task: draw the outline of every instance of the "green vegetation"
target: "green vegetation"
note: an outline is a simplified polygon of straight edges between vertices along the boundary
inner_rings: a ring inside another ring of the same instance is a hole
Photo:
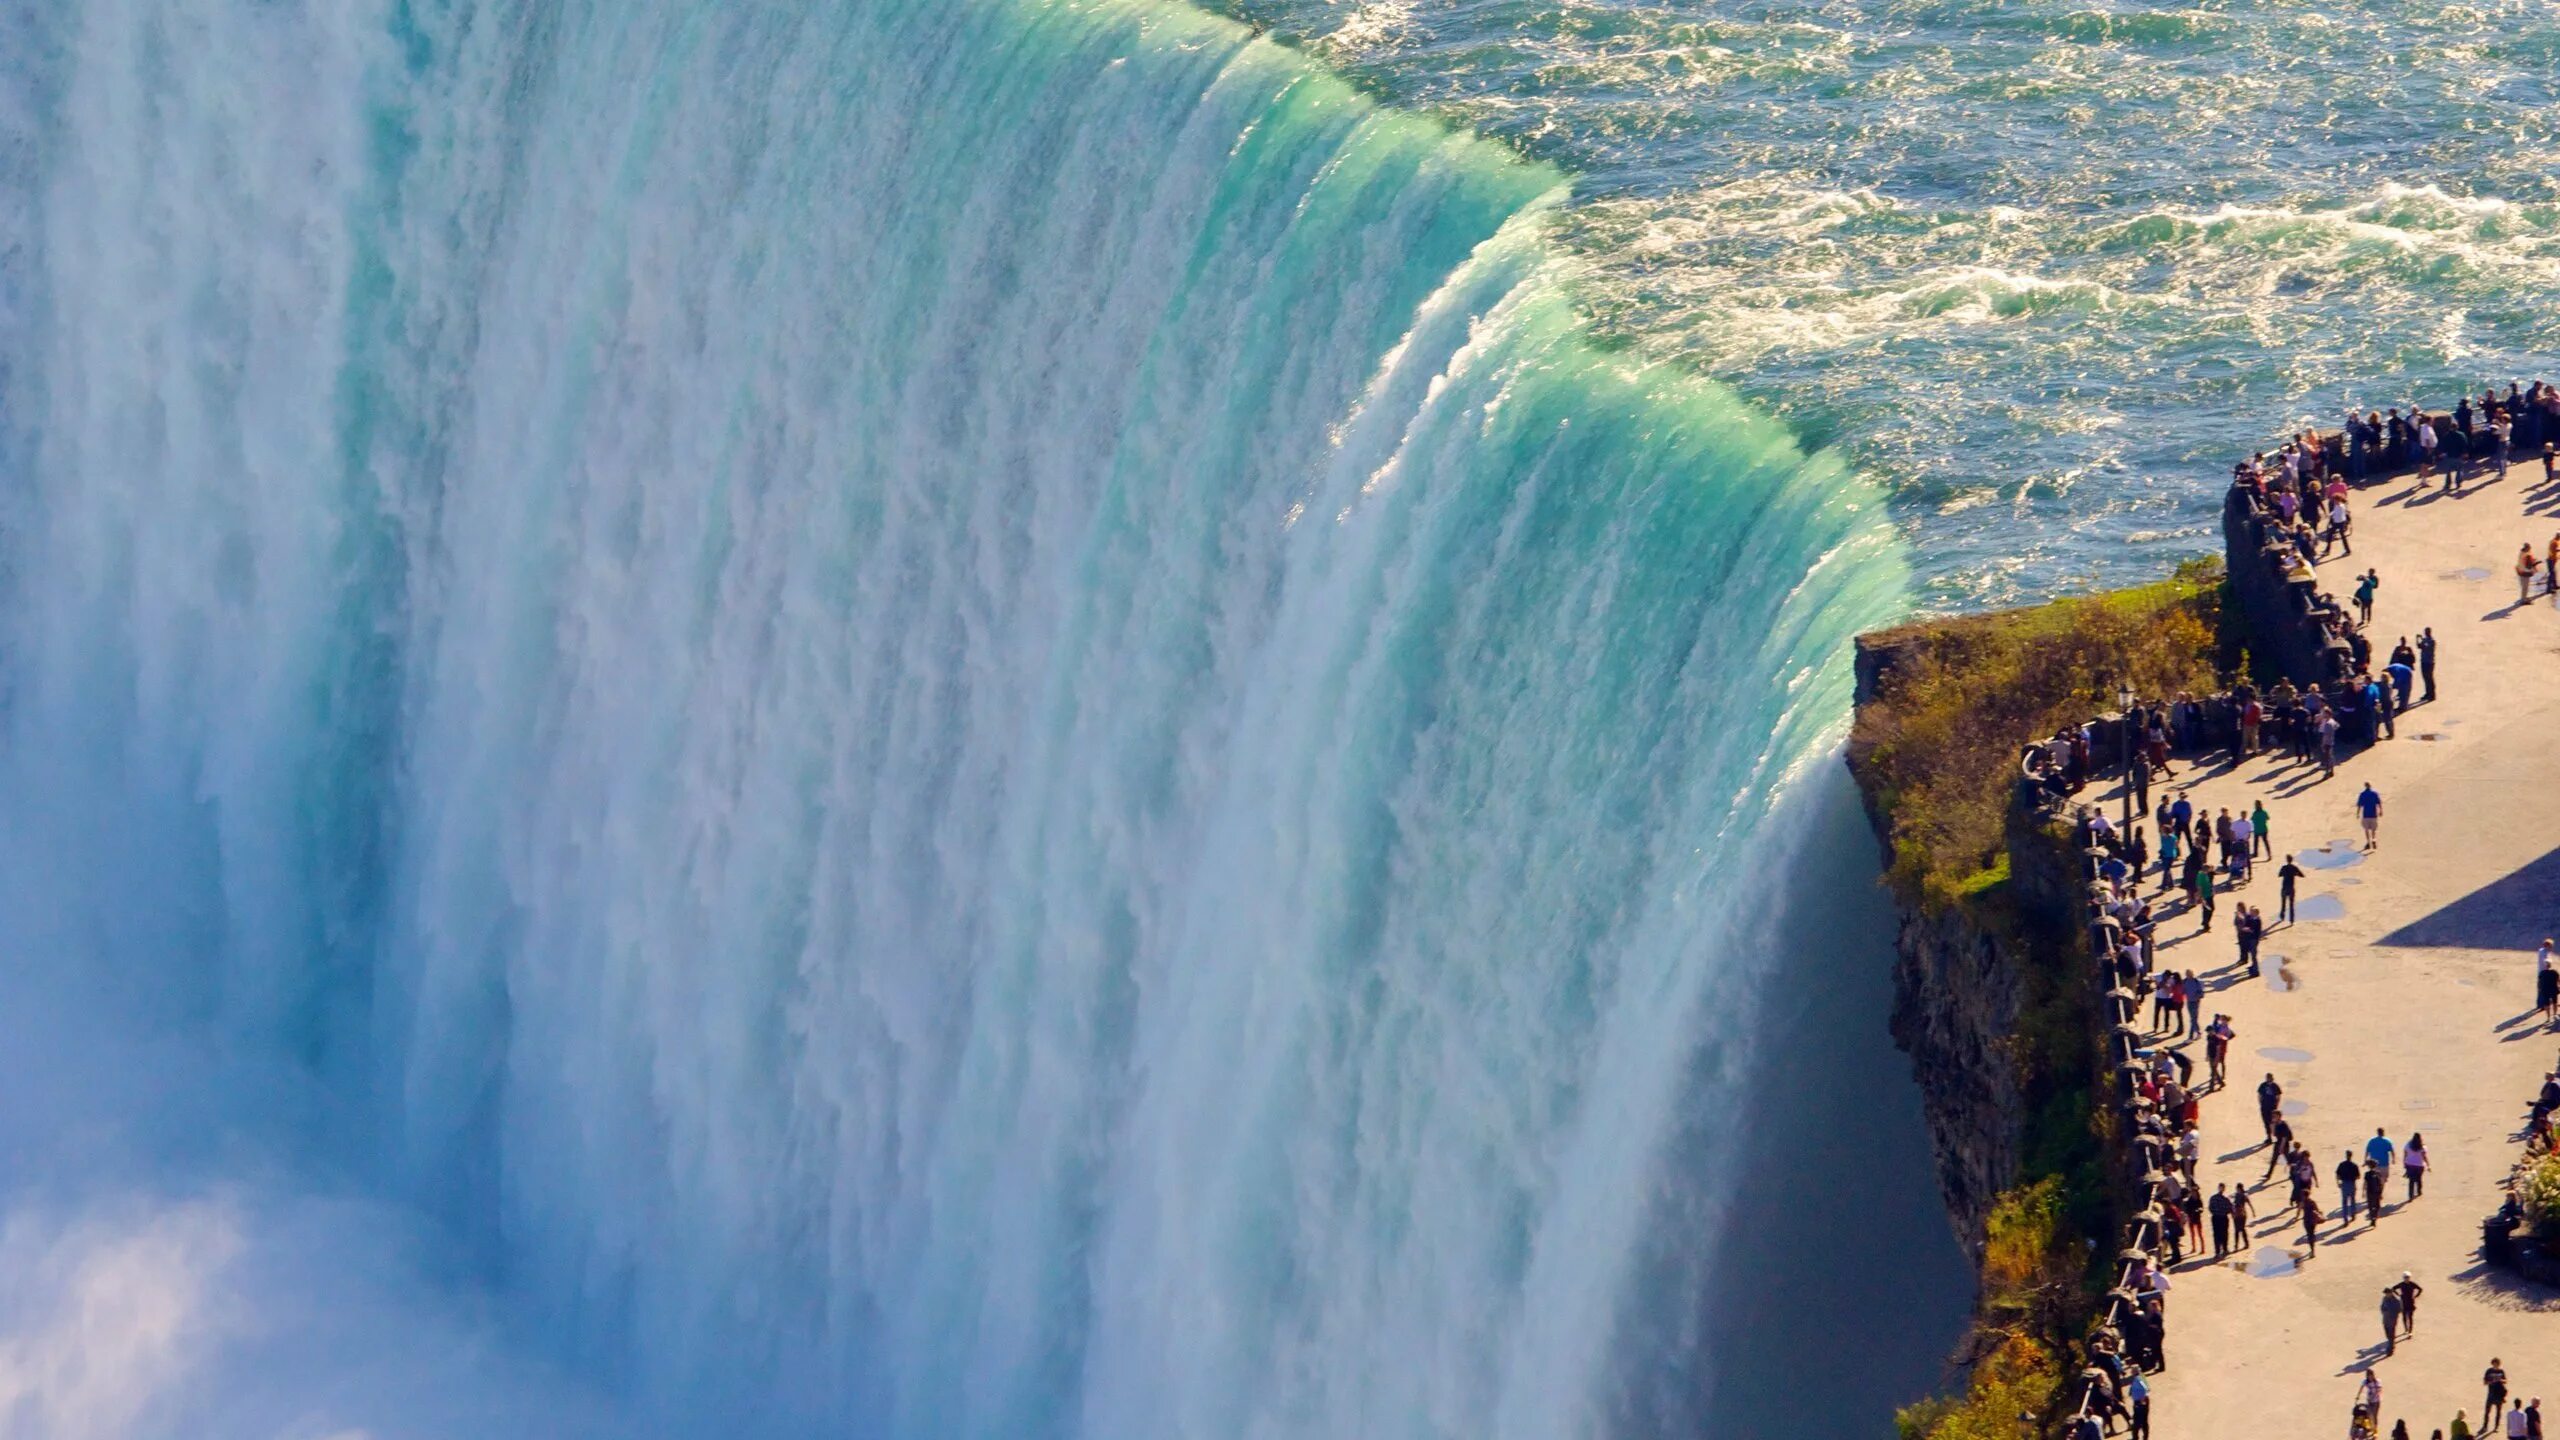
[[[2020,746],[2112,709],[2120,680],[2154,697],[2212,688],[2225,637],[2220,569],[2214,562],[2196,562],[2154,585],[1984,616],[1932,623],[1882,637],[1906,647],[1870,704],[1861,708],[1852,744],[1853,765],[1887,823],[1893,858],[1888,878],[1904,899],[1934,910],[1964,903],[1997,885],[1986,873],[1998,867]]]
[[[2218,672],[2247,666],[2225,618],[2219,566],[2202,561],[2155,585],[2005,613],[1921,625],[1880,638],[1897,648],[1893,664],[1859,715],[1850,760],[1892,846],[1887,879],[1905,905],[1938,915],[1953,912],[2023,962],[2020,1014],[2005,1046],[2025,1108],[2020,1184],[1999,1197],[1986,1224],[1979,1299],[1965,1391],[1907,1407],[1896,1421],[1904,1440],[2016,1440],[2025,1414],[2037,1432],[2053,1428],[2076,1346],[2109,1282],[2120,1218],[2107,1164],[2114,1114],[2100,1103],[2102,1020],[2084,965],[2058,960],[2080,955],[2081,937],[2051,928],[2070,924],[2014,897],[2013,862],[2048,869],[2032,851],[2012,852],[2011,815],[2020,746],[2113,708],[2120,681],[2153,698],[2213,689]],[[2064,845],[2062,835],[2019,835],[2015,843]],[[2070,858],[2056,854],[2050,871],[2069,874]]]
[[[2560,1152],[2546,1152],[2526,1163],[2518,1179],[2518,1193],[2527,1223],[2535,1237],[2548,1240],[2560,1235]]]
[[[2082,1281],[2083,1263],[2066,1220],[2061,1182],[2050,1178],[2005,1193],[1988,1220],[1981,1266],[1983,1294],[1970,1349],[1975,1358],[1966,1392],[1959,1396],[1934,1398],[1905,1408],[1895,1417],[1902,1440],[2019,1440],[2022,1414],[2043,1420],[2067,1373],[2065,1360],[2089,1310]]]

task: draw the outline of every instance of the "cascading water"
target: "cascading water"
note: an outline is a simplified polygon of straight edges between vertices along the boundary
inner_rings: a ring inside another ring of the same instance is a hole
[[[566,1434],[604,1405],[648,1431],[916,1436],[1569,1436],[1626,1422],[1629,1360],[1701,1284],[1637,1270],[1709,1262],[1664,1229],[1714,1216],[1733,1186],[1734,1106],[1699,1103],[1745,1075],[1806,785],[1846,709],[1845,639],[1892,607],[1903,581],[1867,491],[1715,387],[1593,344],[1543,232],[1560,178],[1372,104],[1240,28],[1146,0],[577,0],[7,1],[0,4],[0,443],[7,525],[0,853],[23,1044],[5,1079],[159,1073],[127,1090],[65,1079],[61,1104],[116,1141],[76,1162],[55,1118],[11,1122],[73,1182],[12,1190],[0,1265],[71,1277],[14,1315],[0,1386],[30,1433],[276,1433],[289,1404],[379,1433]],[[422,1334],[458,1337],[395,1408],[362,1386],[222,1408],[189,1384],[188,1299],[160,1293],[168,1344],[121,1409],[25,1358],[77,1331],[95,1261],[216,1273],[245,1253],[337,1326],[377,1284],[290,1262],[317,1206],[440,1308],[344,1342],[377,1370]],[[505,1295],[545,1362],[491,1380],[460,1275]],[[439,1407],[505,1384],[537,1397],[498,1420]],[[224,1133],[270,1136],[244,1171]]]

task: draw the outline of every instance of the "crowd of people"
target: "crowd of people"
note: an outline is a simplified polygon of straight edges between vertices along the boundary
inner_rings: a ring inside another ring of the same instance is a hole
[[[2422,1133],[2398,1142],[2382,1127],[2327,1168],[2336,1209],[2322,1207],[2322,1164],[2284,1111],[2282,1087],[2270,1071],[2256,1088],[2266,1166],[2255,1183],[2215,1183],[2209,1194],[2198,1178],[2200,1097],[2224,1089],[2234,1027],[2230,1015],[2206,1012],[2214,971],[2158,964],[2160,920],[2183,909],[2209,932],[2222,902],[2252,881],[2259,860],[2277,865],[2276,925],[2291,923],[2302,867],[2275,849],[2266,803],[2208,814],[2172,784],[2182,767],[2233,766],[2270,752],[2334,775],[2343,748],[2393,739],[2402,713],[2437,699],[2438,641],[2429,627],[2401,637],[2377,657],[2376,609],[2387,582],[2372,565],[2352,578],[2344,605],[2318,585],[2323,562],[2352,555],[2355,492],[2371,480],[2406,472],[2458,495],[2485,469],[2502,479],[2519,456],[2539,456],[2545,481],[2560,482],[2560,388],[2539,382],[2463,399],[2448,412],[2352,412],[2336,435],[2307,432],[2234,468],[2234,486],[2249,498],[2284,572],[2327,644],[2329,679],[2317,684],[2239,685],[2222,694],[2136,702],[2113,735],[2102,720],[2068,728],[2027,750],[2025,771],[2058,796],[2075,796],[2104,773],[2120,777],[2133,818],[2118,821],[2091,804],[2078,809],[2076,839],[2089,860],[2091,932],[2102,984],[2117,1001],[2129,1088],[2130,1138],[2151,1224],[2134,1226],[2120,1284],[2092,1335],[2072,1440],[2097,1440],[2126,1426],[2137,1440],[2149,1436],[2149,1375],[2163,1368],[2169,1270],[2188,1257],[2218,1262],[2299,1225],[2298,1261],[2316,1258],[2320,1244],[2419,1201],[2433,1162]],[[2501,1362],[2490,1361],[2479,1430],[2458,1410],[2429,1440],[2543,1440],[2539,1398],[2513,1401]],[[2406,1270],[2375,1298],[2382,1336],[2376,1359],[2414,1336],[2422,1288]],[[2236,955],[2227,976],[2256,976],[2267,919],[2253,905],[2231,904]],[[2527,544],[2516,561],[2521,601],[2540,585],[2560,595],[2560,534],[2542,551]],[[2349,1436],[2379,1439],[2384,1421],[2381,1378],[2368,1362],[2357,1385]],[[2531,1106],[2528,1152],[2547,1153],[2560,1133],[2560,1070]],[[2536,1002],[2547,1022],[2560,1018],[2560,962],[2548,941],[2537,969]],[[2354,799],[2368,851],[2379,846],[2382,796],[2369,784]],[[2391,1440],[2412,1440],[2408,1420],[2390,1422]],[[2206,1061],[2201,1078],[2188,1050],[2200,1040]],[[2388,1194],[2395,1173],[2404,1189],[2396,1206]],[[2135,1029],[2146,997],[2150,1023]]]
[[[2428,1440],[2546,1440],[2539,1397],[2517,1398],[2501,1358],[2492,1356],[2481,1377],[2484,1396],[2480,1425],[2475,1430],[2465,1409],[2458,1408],[2447,1425],[2431,1429]],[[2368,1368],[2358,1382],[2349,1423],[2349,1440],[2382,1440],[2383,1388],[2378,1371]],[[2397,1316],[2405,1333],[2414,1333],[2417,1300],[2423,1289],[2404,1271],[2400,1282],[2384,1288],[2380,1304],[2387,1328]],[[2393,1420],[2388,1440],[2413,1440],[2413,1433],[2405,1418]]]

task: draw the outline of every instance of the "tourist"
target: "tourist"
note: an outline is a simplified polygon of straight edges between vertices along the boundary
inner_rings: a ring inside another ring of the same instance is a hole
[[[2233,1191],[2231,1198],[2231,1210],[2234,1250],[2244,1248],[2252,1238],[2250,1227],[2254,1219],[2253,1202],[2246,1184]]]
[[[2368,1162],[2387,1169],[2395,1157],[2395,1148],[2382,1127],[2377,1127],[2375,1134],[2365,1145],[2365,1154]]]
[[[2212,928],[2215,909],[2215,893],[2212,872],[2208,869],[2198,869],[2195,874],[2195,892],[2201,915],[2200,933],[2209,933]]]
[[[2382,811],[2382,799],[2371,784],[2367,783],[2357,798],[2356,807],[2363,829],[2365,851],[2372,851],[2378,848],[2378,830],[2379,818]]]
[[[2420,675],[2424,690],[2423,701],[2432,702],[2437,698],[2436,675],[2437,642],[2430,627],[2423,628],[2417,644]]]
[[[2358,1387],[2358,1403],[2364,1406],[2378,1419],[2382,1405],[2382,1388],[2376,1371],[2368,1366]]]
[[[2416,1308],[2419,1298],[2423,1293],[2423,1288],[2414,1281],[2412,1272],[2404,1270],[2400,1281],[2390,1289],[2401,1300],[2401,1327],[2404,1334],[2414,1338]]]
[[[2227,1014],[2218,1013],[2207,1029],[2207,1053],[2211,1088],[2218,1090],[2225,1084],[2225,1069],[2230,1043],[2236,1033]]]
[[[2385,1287],[2380,1293],[2379,1310],[2384,1336],[2384,1352],[2386,1356],[2395,1354],[2402,1312],[2400,1297],[2395,1287]]]
[[[2269,1071],[2256,1090],[2263,1131],[2270,1142],[2274,1140],[2283,1088]]]
[[[2530,1433],[2530,1422],[2522,1406],[2510,1406],[2505,1418],[2505,1431],[2510,1440],[2526,1440]]]
[[[2299,1146],[2295,1144],[2289,1121],[2279,1115],[2273,1126],[2273,1144],[2267,1169],[2262,1175],[2262,1184],[2280,1167],[2286,1170],[2294,1193],[2288,1199],[2287,1204],[2298,1203],[2301,1191],[2308,1187],[2306,1162]]]
[[[2423,1193],[2425,1173],[2430,1164],[2424,1145],[2422,1134],[2414,1132],[2401,1152],[2407,1199],[2412,1201]]]
[[[2488,1426],[2498,1425],[2507,1408],[2508,1380],[2499,1358],[2493,1357],[2482,1376],[2485,1392],[2483,1425]]]
[[[2353,592],[2353,597],[2358,608],[2359,626],[2370,626],[2372,618],[2372,606],[2380,584],[2377,569],[2369,568],[2365,575],[2359,580]],[[2560,556],[2560,537],[2555,537],[2555,554]]]
[[[2519,606],[2530,601],[2533,581],[2540,568],[2537,562],[2531,545],[2528,541],[2521,547],[2515,566],[2515,571],[2519,585]]]
[[[2228,1255],[2231,1249],[2232,1200],[2226,1182],[2217,1185],[2216,1191],[2207,1204],[2215,1261],[2220,1261]]]
[[[2181,847],[2180,831],[2172,825],[2164,823],[2161,829],[2160,847],[2158,853],[2160,865],[2160,888],[2165,891],[2170,886],[2172,876],[2176,869]]]
[[[2541,1020],[2548,1025],[2555,1017],[2555,1011],[2560,1011],[2560,965],[2555,965],[2551,943],[2547,938],[2537,962],[2535,1006]]]
[[[2264,928],[2263,918],[2255,907],[2246,904],[2236,905],[2233,926],[2238,946],[2238,962],[2245,967],[2245,975],[2255,978],[2260,972],[2258,954]]]
[[[2279,902],[2279,921],[2289,924],[2295,920],[2297,885],[2306,872],[2296,863],[2293,855],[2287,855],[2278,873],[2280,885]]]
[[[2249,816],[2254,855],[2262,855],[2273,858],[2269,827],[2270,817],[2262,799],[2255,802]]]
[[[2146,1381],[2139,1373],[2130,1378],[2125,1394],[2130,1406],[2128,1440],[2149,1440],[2151,1396]]]
[[[2355,1222],[2357,1211],[2357,1199],[2362,1185],[2362,1168],[2357,1162],[2352,1151],[2347,1151],[2334,1172],[2340,1195],[2340,1214],[2342,1226]]]
[[[2376,1226],[2383,1210],[2388,1171],[2383,1166],[2368,1160],[2364,1167],[2362,1176],[2366,1203],[2366,1214],[2368,1227]]]
[[[2298,1205],[2304,1241],[2310,1256],[2316,1257],[2317,1243],[2317,1227],[2324,1218],[2313,1196],[2306,1193],[2299,1197]]]
[[[2446,1436],[2446,1440],[2473,1440],[2473,1434],[2468,1424],[2466,1411],[2458,1409],[2448,1430],[2436,1433]]]
[[[2185,1015],[2185,1035],[2190,1038],[2201,1035],[2203,1031],[2201,1004],[2205,991],[2203,983],[2195,973],[2187,973],[2180,983]]]

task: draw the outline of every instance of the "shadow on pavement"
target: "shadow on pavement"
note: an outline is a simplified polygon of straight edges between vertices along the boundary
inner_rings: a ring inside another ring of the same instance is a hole
[[[2398,947],[2433,947],[2533,951],[2552,930],[2551,916],[2560,904],[2560,850],[2555,850],[2507,875],[2384,936],[2377,944]]]

